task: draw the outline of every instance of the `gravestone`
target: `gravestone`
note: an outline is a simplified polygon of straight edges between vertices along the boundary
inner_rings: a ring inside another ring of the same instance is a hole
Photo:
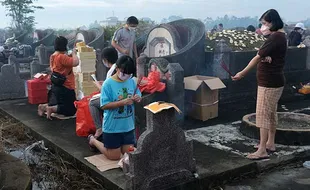
[[[1,67],[0,82],[0,100],[11,99],[21,98],[25,97],[25,81],[20,78],[19,73],[15,72],[17,71],[13,64],[6,64]]]
[[[35,74],[42,72],[43,67],[42,69],[41,67],[42,65],[40,63],[38,58],[36,57],[34,57],[32,62],[30,64],[30,73],[32,78]]]
[[[182,114],[178,114],[176,115],[176,119],[179,125],[183,127],[184,119],[184,109],[185,111],[184,102],[184,71],[180,64],[176,63],[169,63],[167,69],[168,67],[168,72],[170,76],[169,80],[162,81],[166,83],[166,87],[165,91],[161,93],[147,94],[143,94],[142,101],[134,107],[136,107],[135,111],[136,113],[136,126],[139,130],[141,133],[145,131],[146,123],[146,112],[144,108],[143,107],[153,102],[158,101],[164,101],[172,103],[176,105],[182,112]],[[147,71],[148,64],[145,63],[145,70]],[[153,58],[156,59],[164,59],[162,58]],[[156,62],[159,63],[159,61]]]
[[[229,75],[221,66],[222,63],[225,63],[228,68],[230,68],[230,64],[229,66],[230,60],[230,54],[232,50],[227,44],[225,40],[221,39],[216,45],[214,52],[213,64],[212,66],[213,76],[215,76],[221,79],[229,79],[230,76]]]
[[[161,57],[173,54],[177,52],[181,47],[180,41],[181,42],[179,34],[174,27],[168,24],[163,24],[151,30],[148,36],[146,44],[146,48],[143,52],[150,57]]]
[[[8,59],[8,64],[13,66],[14,70],[14,73],[18,75],[20,74],[20,64],[16,57],[14,55],[10,55]]]
[[[106,75],[108,71],[108,68],[103,65],[105,64],[103,64],[101,55],[102,51],[99,49],[97,49],[96,52],[96,66],[95,64],[96,72],[96,77],[98,81],[104,81],[106,79]]]
[[[30,64],[30,72],[31,76],[33,76],[38,73],[43,72],[44,72],[49,68],[50,64],[50,57],[53,53],[54,51],[54,47],[52,46],[47,47],[42,44],[36,48],[36,55],[33,59],[33,60]]]
[[[145,76],[147,76],[147,64],[148,66],[147,61],[147,57],[143,52],[140,56],[139,58],[138,56],[137,62],[136,69],[137,67],[136,71],[137,69],[137,78],[141,78]]]
[[[170,188],[190,181],[194,179],[194,174],[196,170],[195,161],[193,158],[193,146],[192,141],[187,141],[184,132],[177,124],[175,116],[175,110],[173,108],[154,114],[147,109],[147,129],[139,138],[137,146],[137,150],[129,154],[129,181],[127,185],[127,189],[140,190],[154,190]]]
[[[151,58],[162,57],[166,59],[171,63],[179,63],[184,70],[184,76],[189,76],[193,75],[202,74],[206,70],[205,57],[205,52],[204,48],[205,44],[205,26],[201,21],[193,19],[183,19],[172,22],[166,24],[162,24],[154,28],[148,33],[146,43],[146,47],[144,53],[147,57]]]
[[[175,116],[177,121],[180,126],[183,126],[184,120],[184,113],[185,109],[184,104],[185,93],[184,86],[184,71],[180,64],[176,63],[170,63],[168,66],[169,72],[171,73],[171,77],[167,82],[166,87],[166,91],[168,99],[167,102],[175,104],[182,112],[181,114],[176,114]]]
[[[40,64],[47,65],[49,64],[49,58],[46,51],[46,47],[42,44],[38,47],[37,46],[36,54],[37,52],[38,59]]]
[[[307,58],[306,69],[309,70],[310,70],[310,45],[307,49]]]

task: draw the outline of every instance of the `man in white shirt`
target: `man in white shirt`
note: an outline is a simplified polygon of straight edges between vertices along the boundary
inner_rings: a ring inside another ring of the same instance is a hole
[[[96,127],[96,132],[94,136],[96,138],[98,138],[102,133],[102,122],[101,118],[103,115],[100,106],[100,94],[95,96],[90,100],[89,106],[91,114]],[[104,48],[101,55],[103,64],[108,68],[109,68],[109,70],[106,76],[106,79],[110,78],[116,71],[116,66],[115,62],[117,61],[118,57],[118,53],[115,48],[110,47],[108,48]],[[102,84],[101,84],[98,82],[94,81],[95,84],[99,90],[100,92],[101,90]]]

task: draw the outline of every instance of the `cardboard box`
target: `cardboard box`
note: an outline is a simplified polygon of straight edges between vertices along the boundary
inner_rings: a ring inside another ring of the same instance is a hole
[[[226,87],[220,79],[216,77],[212,77],[195,75],[196,76],[192,76],[184,78],[185,87],[186,93],[186,103],[188,114],[191,117],[200,120],[205,121],[209,119],[216,118],[218,115],[218,90]]]

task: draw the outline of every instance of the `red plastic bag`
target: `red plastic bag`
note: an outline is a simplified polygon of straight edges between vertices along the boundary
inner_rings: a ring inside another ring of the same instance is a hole
[[[77,107],[76,118],[76,132],[77,136],[83,137],[87,137],[89,134],[93,134],[96,132],[96,128],[94,122],[90,113],[89,106],[89,102],[92,96],[91,94],[91,96],[87,96],[80,100],[74,102],[76,109]]]

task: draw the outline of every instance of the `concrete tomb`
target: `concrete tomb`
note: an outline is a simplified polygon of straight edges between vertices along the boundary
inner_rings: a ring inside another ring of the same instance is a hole
[[[194,174],[196,171],[195,161],[193,158],[193,147],[192,142],[186,140],[184,132],[177,124],[174,107],[169,109],[164,110],[154,115],[151,111],[147,110],[147,129],[140,137],[138,141],[137,150],[129,154],[129,173],[128,175],[130,179],[127,186],[127,189],[142,190],[161,189],[170,188],[190,181],[194,179]]]
[[[205,65],[204,41],[205,39],[205,29],[204,24],[200,21],[192,19],[183,19],[166,24],[162,24],[154,28],[149,32],[147,36],[145,46],[144,53],[148,58],[162,57],[166,59],[171,63],[179,63],[184,70],[184,75],[187,76],[199,74],[204,70],[206,70]]]
[[[299,146],[310,145],[310,141],[309,137],[310,133],[310,116],[305,114],[299,113],[293,113],[288,112],[284,113],[278,113],[278,119],[279,119],[277,128],[276,137],[276,143],[287,145],[297,145]],[[259,129],[256,125],[256,113],[250,114],[244,116],[242,120],[242,124],[240,128],[240,132],[246,136],[252,138],[259,139]]]
[[[136,125],[139,129],[141,134],[145,129],[146,123],[146,113],[143,107],[153,102],[158,101],[163,101],[170,102],[176,105],[182,112],[182,114],[177,114],[176,119],[181,127],[184,122],[184,92],[185,94],[184,87],[184,71],[180,64],[176,63],[170,63],[163,58],[155,58],[151,60],[157,65],[157,66],[161,72],[161,81],[166,83],[166,87],[165,91],[161,93],[147,94],[143,94],[142,102],[136,105]],[[148,67],[149,63],[144,60],[140,56],[138,63],[138,68],[137,70],[140,77],[144,72],[146,77],[147,75]]]
[[[25,97],[25,81],[20,78],[19,73],[19,68],[17,63],[16,65],[10,64],[6,64],[1,67],[0,80],[0,100],[23,98]]]

